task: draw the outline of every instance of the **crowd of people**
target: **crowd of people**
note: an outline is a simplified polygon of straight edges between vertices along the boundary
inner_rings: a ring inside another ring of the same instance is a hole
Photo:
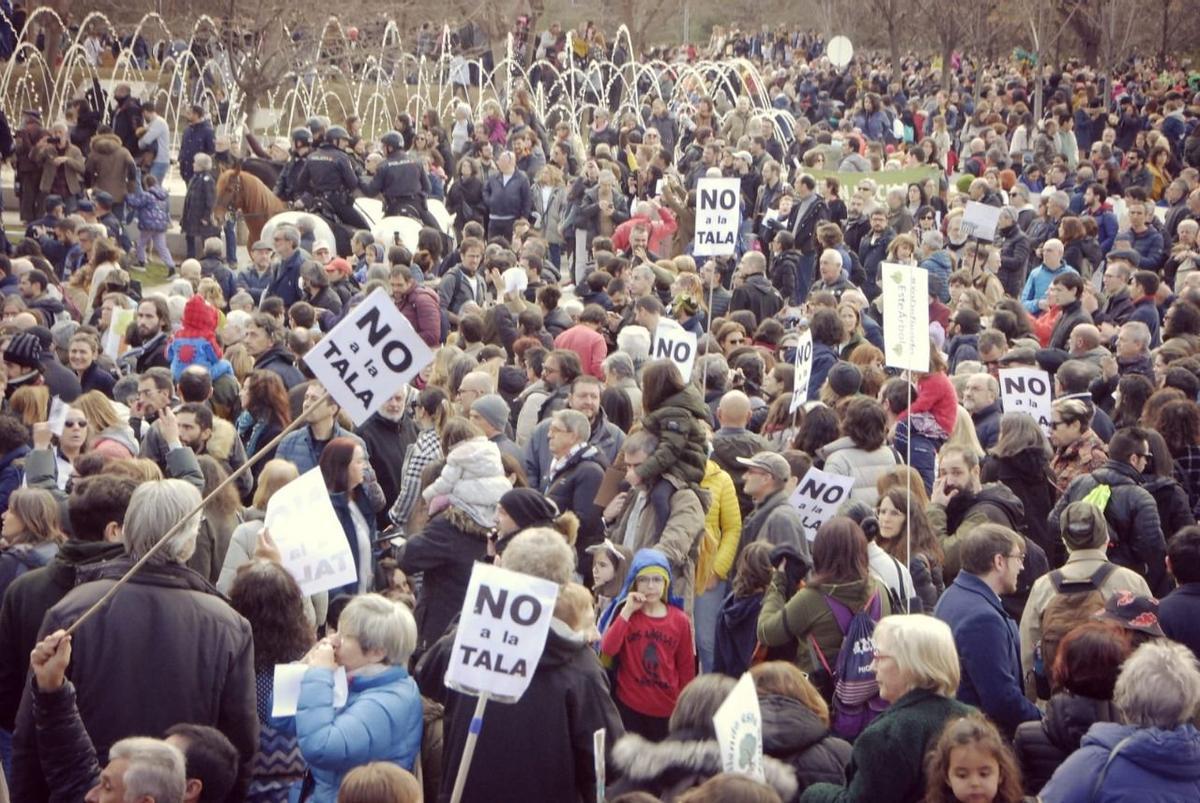
[[[1025,64],[956,65],[952,89],[935,86],[932,65],[908,58],[903,76],[867,57],[840,71],[820,57],[820,40],[764,33],[714,35],[716,55],[751,56],[779,67],[707,93],[699,85],[647,96],[644,108],[614,115],[601,103],[583,122],[540,118],[530,90],[408,119],[373,142],[356,120],[312,119],[281,143],[229,142],[196,104],[177,151],[160,109],[117,86],[108,107],[80,97],[61,122],[29,109],[2,154],[13,157],[24,233],[0,255],[3,409],[0,413],[0,751],[11,801],[448,801],[472,741],[462,801],[595,801],[602,762],[610,801],[962,801],[1191,800],[1200,796],[1200,329],[1200,91],[1179,68],[1134,62],[1109,77],[1074,65],[1046,81],[1041,118]],[[546,645],[523,696],[474,720],[476,699],[444,684],[458,620],[476,561],[551,581],[560,589]],[[382,288],[435,358],[357,427],[303,360],[335,325]],[[319,471],[356,571],[346,586],[306,595],[264,522],[272,495],[308,471]],[[275,169],[274,193],[349,234],[326,242],[312,223],[276,225],[239,266],[236,213],[216,190],[226,169]],[[910,372],[887,367],[882,294],[885,263],[927,270],[930,362]],[[713,717],[747,671],[757,692],[764,758],[759,778],[727,773]],[[713,176],[740,180],[740,226],[731,256],[694,256],[697,185]],[[845,504],[816,523],[792,503],[813,468],[853,479]],[[1001,370],[1043,370],[1054,388],[1049,415],[1007,410]],[[353,202],[364,195],[425,224],[416,242],[376,241]],[[659,358],[655,343],[684,331],[697,336],[694,362]],[[280,711],[280,664],[301,665],[295,709]],[[992,238],[963,226],[971,202],[997,210]],[[796,384],[801,332],[813,338],[808,383]],[[188,187],[177,219],[164,186],[174,170]],[[171,273],[161,285],[143,273],[149,245]],[[72,627],[148,554],[147,562],[98,611]],[[544,54],[560,45],[559,28],[529,41]],[[453,217],[444,231],[429,210],[436,198]],[[170,254],[177,223],[188,253]]]

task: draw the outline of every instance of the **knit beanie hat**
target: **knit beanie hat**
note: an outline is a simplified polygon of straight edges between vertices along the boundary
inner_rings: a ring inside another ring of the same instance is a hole
[[[485,395],[471,403],[471,410],[478,413],[490,426],[501,432],[505,431],[509,418],[510,411],[508,405],[500,395],[494,393]]]
[[[4,362],[16,364],[34,371],[39,369],[43,350],[39,338],[34,334],[27,332],[18,332],[11,339],[5,349],[4,354]]]
[[[1085,549],[1102,549],[1107,546],[1109,539],[1108,529],[1103,513],[1092,502],[1078,501],[1067,505],[1060,518],[1062,538],[1069,551]]]
[[[528,488],[511,489],[501,496],[499,504],[520,529],[538,526],[551,526],[553,520],[559,516],[559,511],[554,502],[535,490]]]

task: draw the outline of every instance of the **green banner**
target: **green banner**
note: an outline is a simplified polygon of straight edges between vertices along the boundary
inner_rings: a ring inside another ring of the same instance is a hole
[[[880,186],[907,185],[911,183],[922,183],[929,179],[939,179],[942,174],[941,168],[934,166],[920,166],[898,170],[890,170],[863,172],[802,169],[802,173],[806,173],[819,180],[831,177],[836,178],[843,187],[851,188],[864,179],[871,179]]]

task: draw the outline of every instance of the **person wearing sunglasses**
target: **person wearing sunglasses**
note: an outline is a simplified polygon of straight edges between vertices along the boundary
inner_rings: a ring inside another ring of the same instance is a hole
[[[1107,503],[1103,506],[1109,530],[1108,558],[1114,563],[1134,570],[1145,578],[1154,596],[1162,599],[1174,586],[1165,566],[1166,543],[1155,499],[1142,484],[1151,477],[1144,475],[1153,458],[1146,431],[1138,427],[1127,427],[1116,431],[1108,446],[1108,460],[1095,470],[1074,479],[1057,502],[1048,519],[1052,539],[1059,539],[1061,514],[1069,503],[1085,500],[1099,504],[1099,499],[1107,497]]]

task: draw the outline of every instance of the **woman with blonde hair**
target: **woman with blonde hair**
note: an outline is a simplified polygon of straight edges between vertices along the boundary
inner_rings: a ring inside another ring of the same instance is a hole
[[[949,437],[943,446],[953,445],[967,449],[974,453],[978,459],[982,459],[986,453],[978,438],[972,418],[960,403],[957,407],[957,413],[954,426]]]
[[[50,395],[48,387],[44,385],[26,385],[16,389],[10,400],[10,411],[16,417],[27,427],[33,427],[34,424],[48,420],[48,413],[50,401]]]
[[[217,311],[218,319],[217,327],[218,331],[225,325],[225,315],[224,311],[227,307],[224,294],[218,282],[213,277],[203,277],[200,282],[196,292]]]
[[[81,395],[71,406],[82,412],[86,419],[91,436],[89,450],[116,459],[127,459],[139,455],[140,449],[135,434],[110,400],[97,389]]]
[[[59,506],[49,491],[32,488],[23,488],[12,491],[2,518],[0,531],[0,598],[11,582],[26,571],[46,565],[56,554],[66,535],[61,531]]]
[[[764,753],[788,764],[795,770],[800,792],[812,784],[822,782],[841,783],[852,751],[848,742],[831,735],[828,705],[804,673],[792,663],[784,661],[769,661],[752,667],[750,673],[756,688],[761,715]]]
[[[907,265],[917,265],[915,255],[917,251],[917,242],[911,234],[899,234],[892,240],[887,249],[887,261]]]
[[[414,776],[394,763],[378,761],[359,766],[345,775],[338,790],[337,803],[419,803],[423,800],[421,787]]]

